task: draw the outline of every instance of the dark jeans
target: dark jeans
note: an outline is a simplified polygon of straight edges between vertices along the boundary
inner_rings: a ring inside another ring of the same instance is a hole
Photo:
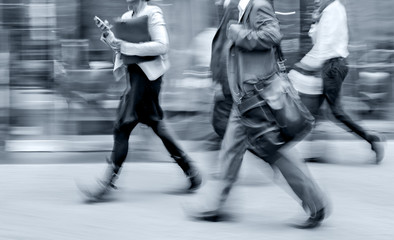
[[[172,158],[174,159],[184,172],[187,176],[191,173],[192,169],[191,163],[187,156],[177,144],[169,133],[164,124],[161,120],[159,121],[149,121],[145,123],[152,128],[156,135],[160,138],[168,152],[170,153]],[[138,123],[138,121],[134,121],[119,128],[114,128],[114,145],[112,154],[111,159],[114,163],[116,167],[120,168],[124,162],[126,158],[128,152],[129,142],[129,137],[132,131]]]
[[[299,94],[301,100],[308,109],[313,116],[314,116],[316,121],[320,119],[321,118],[320,109],[320,108],[324,101],[324,96],[323,94],[315,95],[300,93]]]
[[[323,95],[315,95],[299,94],[303,102],[308,108],[312,114],[317,118],[319,110],[325,98],[335,118],[341,122],[352,131],[359,136],[369,142],[372,142],[371,136],[359,125],[352,120],[351,117],[346,114],[341,104],[340,95],[342,84],[348,72],[348,68],[346,65],[346,60],[343,58],[336,58],[328,60],[324,65],[322,69],[323,87]]]
[[[212,118],[212,123],[214,130],[222,140],[223,138],[225,133],[233,103],[233,101],[231,95],[227,96],[223,97],[225,98],[216,99],[215,97],[214,104]]]

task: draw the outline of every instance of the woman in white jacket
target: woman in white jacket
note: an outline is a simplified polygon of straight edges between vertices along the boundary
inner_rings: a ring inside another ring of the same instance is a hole
[[[113,47],[115,51],[123,55],[144,57],[147,56],[156,56],[153,60],[145,61],[127,65],[122,63],[122,59],[117,56],[115,66],[120,66],[126,69],[126,79],[128,86],[121,98],[117,114],[114,130],[114,142],[113,151],[110,159],[108,160],[110,164],[108,170],[100,184],[100,188],[89,196],[98,199],[104,196],[112,187],[126,158],[128,151],[130,133],[138,123],[143,123],[150,127],[162,141],[167,150],[183,171],[190,181],[190,184],[187,190],[192,191],[198,188],[201,183],[201,178],[196,168],[192,165],[191,160],[181,148],[176,143],[167,130],[163,122],[163,112],[159,103],[159,96],[163,74],[168,70],[169,66],[167,55],[169,48],[169,43],[168,36],[162,11],[159,7],[146,4],[150,0],[126,0],[129,11],[123,14],[122,19],[126,20],[143,16],[148,16],[148,28],[151,40],[146,42],[136,43],[127,42],[119,39],[109,30],[105,36],[105,42],[109,43]]]

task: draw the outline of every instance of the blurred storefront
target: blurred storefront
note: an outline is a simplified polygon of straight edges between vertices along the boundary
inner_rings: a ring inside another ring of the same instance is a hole
[[[394,114],[393,107],[394,99],[393,92],[394,70],[394,30],[392,26],[394,25],[394,2],[386,0],[380,1],[375,1],[361,0],[357,1],[351,0],[343,0],[347,10],[350,35],[350,41],[349,48],[350,54],[348,60],[350,71],[345,83],[344,95],[353,103],[352,107],[353,111],[357,111],[359,117],[363,119],[371,119],[394,120]]]
[[[110,22],[128,9],[125,0],[114,1],[102,0],[0,0],[1,7],[0,16],[1,45],[0,52],[0,74],[5,77],[1,79],[0,131],[3,137],[0,141],[25,139],[56,140],[69,136],[108,135],[112,133],[112,124],[119,96],[125,84],[114,82],[112,76],[112,53],[99,39],[100,33],[93,21],[93,17],[97,16]],[[178,124],[177,134],[182,138],[191,138],[188,129],[209,129],[212,97],[211,81],[209,73],[210,45],[220,18],[214,0],[150,0],[151,4],[156,4],[163,9],[171,42],[170,58],[172,66],[165,78],[162,90],[162,100],[169,122]],[[350,54],[349,59],[350,73],[345,81],[343,91],[345,107],[354,115],[360,119],[385,120],[394,120],[393,104],[394,56],[394,33],[392,28],[394,17],[391,13],[394,7],[392,0],[371,1],[367,0],[341,0],[347,8],[350,33]],[[286,64],[290,67],[302,57],[311,47],[311,42],[307,34],[311,23],[311,16],[314,6],[314,0],[275,0],[275,6],[284,36],[282,46],[287,60]]]

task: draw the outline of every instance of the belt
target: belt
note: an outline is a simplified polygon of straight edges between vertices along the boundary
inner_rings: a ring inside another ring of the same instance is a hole
[[[259,95],[255,94],[242,100],[240,104],[238,104],[238,109],[241,114],[241,115],[251,109],[262,104],[265,104],[265,100]]]
[[[255,94],[259,91],[263,90],[266,85],[266,82],[264,81],[259,81],[259,82],[254,84],[244,83],[243,88],[245,92],[245,96],[249,96]]]
[[[267,84],[266,81],[260,81],[254,84],[246,83],[243,84],[243,90],[245,91],[241,99],[241,103],[237,106],[241,114],[255,107],[264,103],[265,101],[258,93],[265,88]]]
[[[340,61],[347,60],[345,58],[341,57],[334,57],[336,58],[332,58],[327,61],[330,62]]]

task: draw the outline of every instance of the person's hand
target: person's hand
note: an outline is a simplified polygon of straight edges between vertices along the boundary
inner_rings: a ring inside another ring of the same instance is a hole
[[[121,40],[116,38],[112,31],[108,30],[110,31],[103,32],[101,38],[101,40],[111,47],[115,51],[120,49]]]
[[[242,30],[243,26],[235,21],[230,21],[227,26],[227,36],[231,41],[235,41],[237,39],[238,33]]]
[[[116,44],[120,42],[120,40],[116,38],[113,32],[109,30],[110,31],[107,31],[103,33],[103,37],[106,38],[107,42],[108,42],[112,44]]]

